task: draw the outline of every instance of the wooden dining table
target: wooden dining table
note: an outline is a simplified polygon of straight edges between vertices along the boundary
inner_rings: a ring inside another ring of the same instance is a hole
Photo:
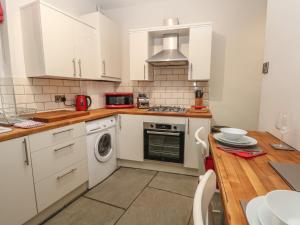
[[[270,145],[270,144],[279,142],[279,140],[267,132],[249,132],[248,135],[254,138],[258,141],[258,146],[267,154],[250,159],[245,159],[221,150],[217,148],[217,143],[212,134],[209,135],[210,150],[214,163],[215,171],[217,175],[217,180],[223,202],[226,225],[247,225],[247,220],[241,205],[241,201],[249,201],[258,196],[264,195],[273,190],[288,190],[292,189],[288,185],[269,164],[269,161],[285,163],[296,163],[300,164],[300,151],[290,151],[274,150]]]

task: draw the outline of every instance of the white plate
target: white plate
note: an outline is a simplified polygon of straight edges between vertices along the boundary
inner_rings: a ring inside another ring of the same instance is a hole
[[[264,196],[263,200],[259,206],[258,205],[257,212],[259,220],[262,225],[288,225],[279,220],[279,218],[275,216],[269,207],[267,203],[266,197]]]
[[[249,143],[241,144],[243,143],[235,143],[226,141],[221,138],[222,134],[223,133],[217,133],[212,136],[218,141],[226,145],[237,147],[246,147],[253,146],[257,144],[257,140],[251,137],[245,136],[245,139],[249,140]]]
[[[299,213],[300,205],[300,193],[295,191],[281,190],[277,190],[271,192],[266,195],[266,201],[271,211],[282,221],[287,224],[292,225],[299,225],[300,223],[300,211]]]
[[[0,128],[0,133],[4,133],[12,131],[12,129],[11,128],[1,127]]]
[[[261,196],[253,199],[247,204],[246,209],[246,214],[247,220],[249,224],[250,225],[262,225],[259,220],[257,212],[258,207],[265,201],[265,196]]]
[[[223,134],[218,137],[219,138],[226,142],[236,144],[248,144],[250,143],[249,138],[248,140],[245,136],[238,140],[234,141],[226,139],[224,135]]]

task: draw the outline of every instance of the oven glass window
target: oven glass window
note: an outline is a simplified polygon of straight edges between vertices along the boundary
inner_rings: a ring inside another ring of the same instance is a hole
[[[178,136],[173,136],[159,135],[149,134],[148,139],[149,137],[148,152],[148,156],[151,158],[159,158],[171,161],[179,161],[180,159],[180,137]]]

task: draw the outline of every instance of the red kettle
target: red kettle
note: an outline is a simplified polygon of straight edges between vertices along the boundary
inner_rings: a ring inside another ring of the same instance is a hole
[[[91,98],[90,96],[82,95],[77,95],[75,101],[76,111],[87,111],[90,106],[91,106],[92,102]]]

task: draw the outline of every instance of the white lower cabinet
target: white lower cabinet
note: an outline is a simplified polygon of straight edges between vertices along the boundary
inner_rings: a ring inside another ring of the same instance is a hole
[[[210,131],[210,121],[209,119],[197,118],[186,118],[186,127],[185,146],[184,163],[184,167],[198,169],[203,172],[204,166],[199,163],[204,159],[200,158],[199,160],[200,153],[199,155],[200,147],[200,146],[196,144],[194,135],[198,128],[203,127],[204,127],[204,132],[201,133],[201,137],[207,144],[208,142],[208,135]]]
[[[0,225],[19,225],[24,223],[37,214],[32,171],[29,146],[27,136],[22,138],[14,139],[8,141],[0,142],[0,177],[1,181],[0,198]]]
[[[143,116],[139,115],[132,115],[122,114],[118,116],[118,158],[123,159],[137,161],[144,161],[144,153],[143,148],[144,150],[143,143],[144,143],[143,138]]]
[[[66,195],[88,180],[87,160],[83,160],[73,165],[72,165],[65,169],[35,184],[37,203],[38,211],[40,212]]]
[[[87,153],[87,148],[85,131],[85,127],[84,123],[79,123],[31,135],[29,137],[30,142],[32,159],[34,182],[35,187],[38,213],[40,212],[56,202],[88,180]]]

